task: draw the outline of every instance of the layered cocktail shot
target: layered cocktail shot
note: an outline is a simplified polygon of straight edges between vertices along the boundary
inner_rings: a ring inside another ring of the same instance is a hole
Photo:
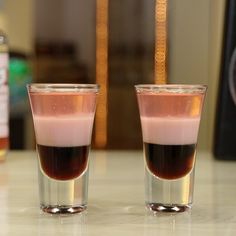
[[[206,86],[196,85],[135,85],[138,102],[142,129],[145,169],[145,199],[147,208],[153,211],[168,212],[181,212],[191,207],[193,199],[194,175],[196,148],[198,137],[198,133],[201,117],[202,108],[206,90]]]
[[[98,85],[74,84],[31,84],[27,86],[31,108],[33,118],[36,141],[36,148],[38,155],[38,170],[40,206],[43,211],[51,213],[76,213],[85,210],[87,206],[88,182],[88,174],[89,154],[96,104],[98,89]]]

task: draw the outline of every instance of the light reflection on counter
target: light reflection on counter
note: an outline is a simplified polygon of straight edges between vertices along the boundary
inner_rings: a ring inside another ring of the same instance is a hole
[[[156,235],[160,236],[173,235],[185,235],[190,236],[192,235],[191,226],[191,211],[186,211],[188,212],[171,214],[167,213],[159,213],[155,215],[151,212],[147,212],[144,223],[144,231],[143,235],[146,236],[152,236]]]
[[[87,213],[86,211],[84,212],[79,214],[68,216],[52,216],[47,214],[41,215],[43,216],[39,218],[38,223],[38,236],[53,235],[61,235],[80,236],[87,235],[87,228],[86,221],[87,217]]]
[[[101,176],[106,174],[107,172],[107,164],[108,166],[107,159],[107,153],[102,151],[99,151],[94,154],[93,153],[94,158],[94,162],[92,171],[94,171],[94,174],[97,175],[101,175]]]

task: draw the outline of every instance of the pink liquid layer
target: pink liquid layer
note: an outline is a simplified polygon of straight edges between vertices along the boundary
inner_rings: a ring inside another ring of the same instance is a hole
[[[34,116],[34,122],[37,144],[48,146],[61,147],[66,147],[83,146],[90,145],[91,141],[91,137],[94,117],[93,115],[77,116],[76,115],[71,117],[65,116],[54,117],[46,116]]]
[[[181,118],[175,117],[147,117],[141,116],[141,120],[143,136],[143,141],[146,143],[158,144],[171,145],[177,145],[196,144],[197,140],[200,118],[198,117],[191,118],[187,117],[179,117]]]
[[[6,123],[1,123],[1,120],[0,123],[0,138],[4,138],[9,136],[9,131],[8,127]]]

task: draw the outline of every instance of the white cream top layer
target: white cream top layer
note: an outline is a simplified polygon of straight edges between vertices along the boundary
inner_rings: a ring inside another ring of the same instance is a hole
[[[93,115],[85,115],[87,116],[75,117],[76,116],[70,117],[65,117],[61,116],[56,118],[54,117],[34,116],[34,120],[35,132],[37,144],[49,146],[66,147],[82,146],[86,145],[90,145],[91,141],[91,137],[94,117]]]
[[[7,124],[1,124],[0,122],[0,138],[4,138],[8,137],[9,133],[9,128],[8,130]]]
[[[141,116],[141,120],[143,137],[143,141],[149,143],[155,144],[174,145],[193,144],[197,143],[197,139],[200,120],[200,117],[189,118],[180,117],[182,118],[174,117],[145,117]]]

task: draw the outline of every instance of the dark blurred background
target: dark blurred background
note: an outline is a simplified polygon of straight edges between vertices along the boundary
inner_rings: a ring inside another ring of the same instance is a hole
[[[95,124],[93,144],[94,148],[125,149],[142,149],[140,122],[134,88],[134,84],[145,83],[200,83],[209,84],[208,97],[205,108],[200,134],[200,149],[210,149],[212,144],[215,109],[224,19],[224,13],[225,1],[221,0],[179,0],[173,1],[159,0],[26,0],[17,1],[12,0],[1,0],[0,5],[0,27],[8,34],[11,60],[10,66],[11,112],[10,122],[11,126],[11,149],[34,149],[34,136],[30,111],[25,88],[25,84],[30,82],[71,83],[97,83],[101,85],[101,91]]]

